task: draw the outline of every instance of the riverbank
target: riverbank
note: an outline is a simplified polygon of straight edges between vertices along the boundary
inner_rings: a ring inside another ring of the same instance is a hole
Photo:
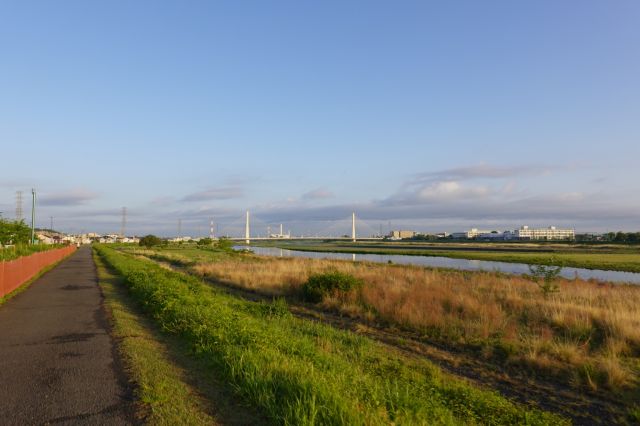
[[[607,246],[600,249],[584,248],[577,246],[540,245],[511,245],[475,244],[445,245],[437,244],[431,245],[398,243],[394,244],[348,243],[337,243],[333,242],[308,244],[297,242],[278,241],[276,242],[261,242],[253,245],[311,252],[343,253],[442,257],[462,259],[559,266],[579,268],[640,273],[640,252],[637,248],[625,246],[618,248]]]
[[[283,298],[269,303],[247,301],[193,277],[141,259],[139,255],[155,253],[136,250],[136,256],[120,253],[103,246],[98,246],[98,254],[119,274],[125,276],[132,297],[145,307],[145,311],[167,331],[183,339],[198,357],[208,362],[214,374],[224,380],[238,397],[254,407],[276,424],[467,424],[561,424],[567,422],[564,418],[512,402],[494,392],[477,388],[469,383],[443,373],[427,360],[412,356],[369,339],[319,322],[292,316]],[[219,260],[243,258],[243,254],[211,252]]]
[[[528,395],[540,404],[576,418],[580,424],[591,424],[593,419],[618,419],[635,412],[632,402],[638,390],[640,336],[634,330],[639,329],[640,288],[632,286],[600,284],[578,280],[558,280],[559,292],[546,296],[536,284],[526,278],[488,272],[468,272],[376,263],[294,258],[267,258],[245,253],[222,253],[213,249],[198,249],[194,247],[173,247],[149,251],[137,249],[135,253],[204,277],[213,284],[235,289],[251,300],[270,300],[274,297],[283,297],[292,308],[321,321],[335,324],[335,315],[347,322],[349,328],[387,342],[395,335],[398,339],[393,344],[447,365],[448,370],[473,378],[511,395]],[[339,271],[362,281],[362,287],[356,291],[326,295],[319,303],[305,303],[302,288],[311,275]],[[553,401],[562,393],[563,404]],[[501,371],[499,379],[492,372]]]

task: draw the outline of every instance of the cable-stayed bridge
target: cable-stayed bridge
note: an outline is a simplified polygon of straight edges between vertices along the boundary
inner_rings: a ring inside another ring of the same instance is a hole
[[[290,230],[285,232],[283,224],[279,224],[279,233],[277,224],[267,222],[250,214],[247,210],[244,215],[224,224],[218,223],[216,227],[211,223],[210,237],[225,237],[235,241],[242,241],[249,243],[256,240],[303,239],[325,239],[354,241],[361,240],[379,240],[383,238],[381,227],[376,230],[375,226],[359,218],[353,213],[347,217],[327,222],[327,226],[319,231],[306,235],[293,235]]]

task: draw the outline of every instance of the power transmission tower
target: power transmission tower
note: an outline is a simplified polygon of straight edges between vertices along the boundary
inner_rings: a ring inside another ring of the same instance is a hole
[[[23,212],[23,195],[22,191],[17,191],[16,194],[16,209],[15,213],[16,217],[16,221],[20,221],[24,219]]]
[[[31,245],[35,244],[35,217],[36,193],[35,189],[32,188],[32,207],[31,228]]]
[[[126,225],[126,221],[127,211],[126,207],[122,207],[121,229],[120,235],[123,239],[125,235]]]

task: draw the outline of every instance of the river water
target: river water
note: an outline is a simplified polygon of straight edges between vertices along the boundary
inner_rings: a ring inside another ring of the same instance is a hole
[[[496,271],[513,274],[529,274],[529,264],[478,260],[460,259],[444,257],[395,255],[339,253],[298,251],[273,247],[255,247],[237,246],[236,249],[249,249],[258,255],[282,257],[299,257],[317,259],[334,259],[358,261],[368,261],[382,263],[392,262],[398,264],[416,265],[474,271]],[[640,284],[640,273],[587,269],[566,267],[562,269],[561,276],[571,279],[577,276],[582,279],[594,279],[614,282]]]

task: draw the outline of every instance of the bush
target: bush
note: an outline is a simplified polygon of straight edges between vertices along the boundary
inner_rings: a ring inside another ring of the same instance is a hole
[[[162,244],[162,240],[158,237],[154,235],[149,235],[142,237],[139,242],[139,245],[142,246],[149,248]]]
[[[198,241],[197,244],[199,246],[207,246],[212,244],[213,242],[213,240],[211,238],[207,237],[208,238],[203,238]]]
[[[345,293],[362,287],[362,281],[349,274],[337,271],[329,272],[311,275],[302,288],[304,299],[314,303],[321,302],[325,296],[332,295],[341,292]]]
[[[543,293],[545,298],[552,294],[560,291],[560,288],[556,282],[556,281],[563,269],[562,265],[558,266],[550,266],[558,262],[553,258],[549,260],[550,265],[529,265],[530,274],[534,282],[536,282]]]
[[[25,224],[24,221],[11,221],[3,219],[0,219],[0,248],[2,245],[15,244],[28,244],[31,240],[31,228]]]
[[[217,248],[223,251],[230,252],[234,252],[233,248],[234,242],[228,238],[222,237],[223,238],[219,238],[216,244],[216,248]]]

